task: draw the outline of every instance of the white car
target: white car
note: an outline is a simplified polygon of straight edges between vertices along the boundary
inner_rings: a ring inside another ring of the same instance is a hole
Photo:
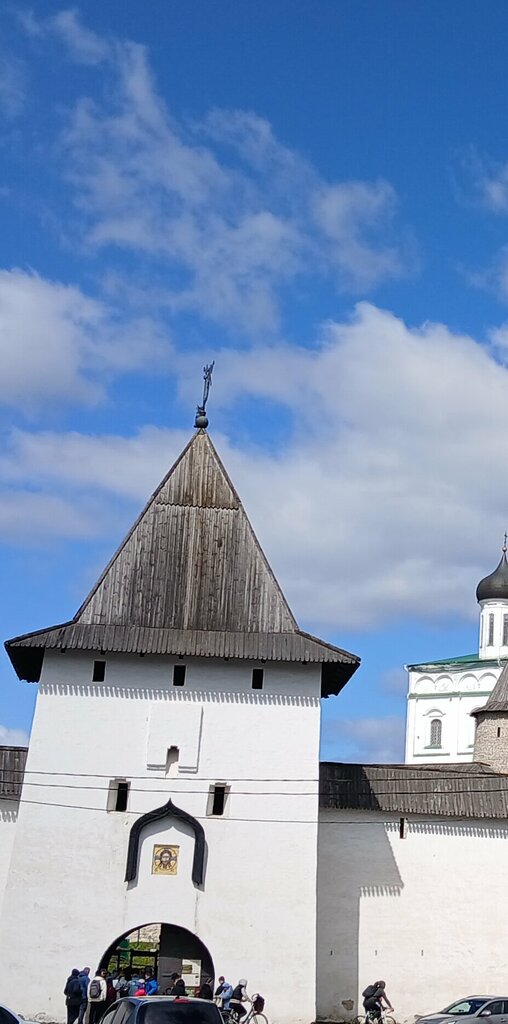
[[[39,1024],[41,1023],[23,1017],[17,1014],[12,1010],[0,1003],[0,1024]]]

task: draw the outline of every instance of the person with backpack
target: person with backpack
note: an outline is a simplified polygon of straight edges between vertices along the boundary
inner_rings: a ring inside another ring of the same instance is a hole
[[[82,986],[79,977],[79,970],[76,968],[71,971],[71,973],[67,980],[64,990],[64,994],[66,998],[67,1018],[67,1024],[74,1024],[78,1017],[82,1000]]]
[[[247,993],[247,979],[240,979],[237,985],[232,992],[230,1003],[230,1009],[234,1011],[239,1020],[248,1012],[243,1004],[243,1002],[250,1001]]]
[[[362,994],[365,1013],[374,1020],[380,1019],[384,1003],[388,1010],[393,1011],[392,1007],[385,990],[386,983],[383,981],[378,981],[367,987]]]
[[[106,1007],[107,987],[106,979],[107,975],[106,969],[98,969],[93,979],[91,980],[88,991],[89,1013],[89,1024],[97,1024],[103,1014]]]

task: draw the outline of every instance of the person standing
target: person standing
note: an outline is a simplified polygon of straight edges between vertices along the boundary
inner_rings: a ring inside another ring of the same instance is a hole
[[[78,1020],[78,1024],[83,1024],[88,1003],[88,989],[90,981],[89,974],[90,976],[90,968],[85,966],[79,974],[79,979],[81,987],[82,997],[79,1009]]]
[[[209,1000],[213,1000],[213,979],[207,978],[201,985],[197,993],[198,998]]]
[[[67,1018],[67,1024],[74,1024],[79,1015],[80,1006],[82,1001],[82,988],[79,976],[79,970],[76,968],[71,971],[71,975],[68,978],[64,990],[64,994],[66,998]]]
[[[186,997],[186,989],[185,984],[182,977],[175,971],[170,978],[172,985],[170,992],[170,995],[178,997]]]
[[[106,979],[107,973],[106,969],[98,969],[88,988],[88,1001],[90,1006],[89,1019],[89,1024],[97,1024],[101,1017],[105,1009],[106,1005],[107,988]]]
[[[148,967],[145,971],[145,987],[146,995],[149,996],[157,995],[159,990],[159,986],[157,981],[153,974],[152,969]]]
[[[228,1010],[229,1008],[230,1000],[233,993],[233,988],[231,984],[226,981],[224,976],[220,976],[218,980],[219,983],[215,991],[215,1002],[221,1009]]]

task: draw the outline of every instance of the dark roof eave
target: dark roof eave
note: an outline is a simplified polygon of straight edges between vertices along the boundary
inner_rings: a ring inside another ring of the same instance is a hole
[[[165,630],[137,627],[107,626],[84,626],[73,620],[45,630],[39,630],[12,638],[4,643],[7,653],[19,678],[38,683],[40,677],[45,649],[96,651],[112,653],[154,654],[235,658],[251,660],[322,664],[322,697],[338,694],[361,662],[359,658],[299,630],[285,634],[231,634],[226,632]]]

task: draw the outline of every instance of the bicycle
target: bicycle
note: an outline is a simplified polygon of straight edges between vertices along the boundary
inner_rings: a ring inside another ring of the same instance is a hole
[[[387,1014],[382,1009],[379,1017],[377,1017],[374,1011],[369,1010],[354,1018],[353,1024],[396,1024],[395,1018]]]
[[[258,997],[257,994],[253,994],[251,1002],[251,1007],[245,1015],[241,1016],[235,1011],[234,1007],[231,1007],[227,1010],[220,1011],[223,1018],[224,1024],[270,1024],[267,1016],[262,1012],[255,1009],[255,1004]]]

